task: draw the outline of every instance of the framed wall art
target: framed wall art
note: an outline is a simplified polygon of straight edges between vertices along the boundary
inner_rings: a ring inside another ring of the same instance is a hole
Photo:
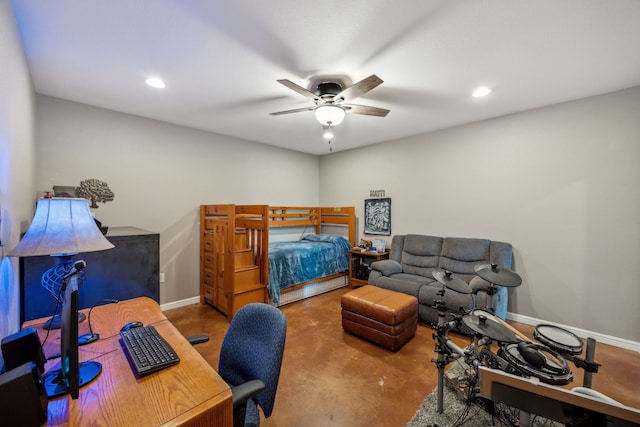
[[[387,235],[391,235],[391,198],[378,198],[374,199],[365,199],[365,215],[364,234]]]

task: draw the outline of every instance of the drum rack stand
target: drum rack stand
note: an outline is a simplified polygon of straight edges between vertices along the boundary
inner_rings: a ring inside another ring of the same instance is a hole
[[[437,411],[441,414],[444,410],[445,367],[450,363],[457,360],[465,366],[465,372],[471,367],[477,369],[481,362],[485,362],[492,368],[515,374],[514,368],[505,360],[499,356],[492,353],[487,348],[492,342],[491,338],[484,336],[474,344],[464,349],[460,347],[447,337],[447,332],[461,325],[463,317],[451,313],[453,318],[450,322],[446,320],[447,307],[443,297],[444,289],[438,292],[441,299],[434,301],[433,307],[438,310],[438,323],[436,327],[436,333],[431,336],[436,342],[435,351],[438,355],[437,359],[430,360],[437,365],[438,373],[437,398]],[[563,356],[573,362],[576,367],[584,369],[583,387],[591,389],[593,373],[597,373],[600,365],[594,361],[596,341],[592,338],[587,338],[586,355],[585,359],[571,355]],[[475,378],[468,375],[464,377],[446,377],[453,387],[460,398],[469,399],[475,386]],[[526,418],[523,425],[528,425]],[[481,351],[477,350],[484,347]]]
[[[585,359],[574,356],[567,355],[564,357],[573,362],[576,367],[584,369],[583,387],[587,388],[591,388],[592,384],[592,378],[593,374],[598,372],[600,364],[595,362],[594,358],[595,356],[595,349],[596,343],[595,339],[589,337],[587,340]]]
[[[477,368],[478,362],[477,358],[470,352],[463,349],[448,338],[446,334],[448,330],[455,328],[461,324],[461,316],[453,315],[453,320],[449,322],[446,321],[446,304],[443,298],[439,300],[434,301],[434,306],[438,311],[438,323],[436,329],[436,333],[431,336],[436,340],[435,351],[438,355],[437,359],[432,359],[432,362],[436,364],[438,371],[437,400],[437,410],[439,414],[443,413],[444,383],[444,379],[445,375],[444,370],[446,366],[453,361],[463,357],[465,362],[473,365]],[[456,391],[461,393],[460,382],[456,386]],[[444,294],[444,290],[437,292],[442,297]],[[469,383],[466,387],[473,387],[476,385]]]
[[[437,400],[437,412],[443,414],[445,367],[451,362],[457,360],[464,365],[465,375],[457,377],[447,377],[459,397],[468,401],[475,396],[478,376],[469,373],[474,370],[478,373],[481,364],[487,367],[518,376],[526,376],[529,371],[525,371],[521,365],[514,366],[514,361],[506,357],[507,353],[492,354],[490,346],[494,339],[499,343],[518,342],[517,350],[522,356],[524,362],[539,368],[543,367],[555,373],[546,362],[539,366],[542,348],[547,349],[551,347],[533,345],[528,338],[500,319],[486,320],[493,315],[493,304],[497,285],[507,287],[521,286],[522,280],[516,273],[500,267],[496,264],[476,264],[474,270],[478,276],[489,283],[485,313],[477,316],[451,314],[452,320],[446,321],[447,307],[444,298],[446,287],[461,293],[471,293],[469,285],[450,271],[437,269],[432,272],[433,277],[444,286],[437,294],[440,298],[434,301],[433,308],[437,309],[438,319],[436,333],[431,336],[436,341],[435,348],[438,358],[430,360],[437,365],[438,373]],[[556,353],[549,349],[549,354],[568,367],[566,360],[572,361],[576,368],[584,369],[583,388],[591,389],[592,383],[592,375],[597,372],[600,365],[594,361],[596,341],[588,337],[585,358],[578,357],[582,349],[582,342],[579,351],[566,346],[564,342],[557,342],[549,337],[550,343],[559,344],[560,351]],[[462,349],[447,337],[447,331],[458,327],[463,323],[478,335],[477,341]],[[520,426],[529,427],[529,413],[521,413]],[[543,382],[563,381],[567,378],[541,378]],[[494,411],[494,401],[487,400],[488,405],[487,410]],[[540,336],[533,335],[536,339],[542,341],[543,335],[540,331]],[[569,370],[569,382],[573,379]],[[532,347],[536,355],[529,352]],[[553,325],[538,325],[541,326],[554,327]]]

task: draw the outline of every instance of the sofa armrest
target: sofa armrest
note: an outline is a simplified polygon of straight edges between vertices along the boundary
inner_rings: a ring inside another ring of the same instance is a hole
[[[489,288],[491,285],[489,282],[483,279],[478,276],[474,276],[470,281],[469,284],[474,294],[481,290],[486,292]]]
[[[376,286],[377,286],[377,283],[378,279],[382,277],[382,273],[376,270],[371,269],[369,276],[367,281],[369,285]]]
[[[383,276],[388,276],[399,273],[403,271],[401,264],[396,261],[392,260],[382,260],[371,263],[371,269],[379,271]]]

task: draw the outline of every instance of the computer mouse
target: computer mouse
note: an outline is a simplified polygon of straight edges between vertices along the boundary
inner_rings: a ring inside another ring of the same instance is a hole
[[[125,331],[134,328],[142,327],[143,325],[143,323],[139,321],[133,321],[129,323],[128,323],[121,328],[121,331]]]

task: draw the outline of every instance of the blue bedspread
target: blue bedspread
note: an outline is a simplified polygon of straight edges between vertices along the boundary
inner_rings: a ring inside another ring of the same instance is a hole
[[[300,241],[288,242],[273,242],[269,244],[269,275],[268,291],[273,302],[277,304],[280,302],[280,290],[304,282],[342,272],[349,269],[347,252],[351,247],[350,241],[341,236],[325,234],[313,234],[303,237]]]

